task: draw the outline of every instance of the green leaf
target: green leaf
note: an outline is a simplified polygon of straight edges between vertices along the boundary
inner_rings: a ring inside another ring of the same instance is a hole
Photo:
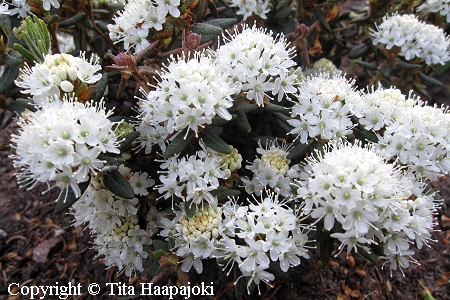
[[[441,64],[439,64],[435,67],[434,72],[436,75],[440,75],[446,72],[450,67],[450,61],[449,61],[443,65]]]
[[[204,22],[204,24],[207,24],[212,25],[218,27],[222,29],[226,29],[233,26],[233,25],[237,23],[237,19],[233,18],[222,18],[218,19],[212,19]]]
[[[66,210],[72,206],[81,196],[77,198],[74,193],[72,189],[72,188],[69,187],[67,193],[67,197],[65,197],[66,193],[63,191],[60,196],[57,200],[57,202],[56,206],[54,210],[54,214],[58,214]],[[90,183],[90,175],[88,179],[88,180],[79,184],[81,195],[85,192],[88,187]]]
[[[151,252],[151,257],[154,259],[158,260],[166,254],[166,252],[162,250],[158,250]]]
[[[289,16],[293,14],[294,13],[294,9],[291,7],[286,7],[282,9],[277,11],[273,17],[274,20],[279,21],[284,21],[289,18]]]
[[[101,78],[95,85],[95,90],[92,95],[91,98],[95,101],[97,102],[101,100],[108,86],[108,73],[104,72],[106,73],[103,73]]]
[[[241,299],[241,298],[247,291],[247,281],[246,277],[242,276],[243,275],[237,266],[234,266],[233,269],[234,280],[235,284],[234,287],[236,299]]]
[[[185,202],[184,205],[186,216],[189,218],[193,218],[195,215],[197,207],[193,202],[194,201],[188,201],[190,202]]]
[[[280,105],[269,103],[268,103],[264,105],[263,109],[271,112],[284,114],[289,113],[289,110],[285,107]]]
[[[269,267],[267,271],[272,274],[274,275],[277,280],[289,280],[290,278],[289,274],[288,272],[284,272],[281,268],[279,262],[271,261]]]
[[[103,153],[100,153],[98,157],[99,160],[102,160],[106,162],[108,166],[117,166],[123,163],[124,163],[125,160],[123,158],[119,158],[110,156]]]
[[[409,70],[418,69],[422,67],[422,65],[417,64],[413,64],[405,62],[401,60],[398,60],[397,62],[397,66],[400,68],[405,70]]]
[[[200,138],[202,139],[206,146],[218,152],[226,154],[231,154],[231,150],[228,144],[224,141],[216,134],[210,130],[206,129],[200,134]]]
[[[168,159],[173,156],[182,152],[190,143],[194,136],[194,132],[189,130],[189,128],[186,128],[186,129],[179,133],[171,142],[167,147],[165,152],[164,153],[164,159]],[[186,136],[186,131],[190,131],[187,134]]]
[[[357,45],[352,48],[349,52],[348,54],[348,58],[355,59],[360,57],[367,52],[368,48],[366,45],[362,44],[363,45]]]
[[[222,118],[218,115],[217,115],[210,121],[212,121],[210,125],[213,126],[220,126],[224,124],[225,124],[230,121]],[[232,114],[232,120],[236,118],[236,115],[234,114]]]
[[[30,62],[34,62],[35,60],[35,58],[31,52],[20,44],[18,43],[14,43],[14,49],[16,50],[25,58]]]
[[[290,150],[287,156],[287,159],[293,159],[299,157],[301,157],[305,155],[312,149],[312,144],[313,146],[314,142],[311,142],[307,144],[299,144]]]
[[[16,102],[22,106],[26,109],[27,109],[33,112],[36,112],[38,109],[34,102],[31,100],[29,99],[20,98],[16,99]]]
[[[205,23],[196,23],[190,27],[191,31],[198,34],[207,35],[218,35],[222,33],[223,32],[222,28],[217,26]]]
[[[138,138],[140,134],[137,130],[126,135],[120,143],[118,147],[118,149],[122,152],[129,148],[134,141]]]
[[[362,247],[358,245],[356,245],[357,249],[358,250],[356,251],[368,260],[372,262],[373,264],[378,265],[378,258],[373,252],[369,252]]]
[[[22,61],[23,57],[22,56],[18,51],[14,50],[10,50],[9,52],[4,55],[3,55],[2,59],[4,64],[8,66],[14,66],[19,65]]]
[[[228,197],[238,196],[242,193],[239,190],[235,189],[227,189],[226,191],[219,193],[216,196],[218,200],[218,201],[222,201],[227,200],[230,198]]]
[[[65,28],[76,24],[81,21],[82,21],[86,18],[86,14],[84,13],[80,13],[76,15],[63,21],[59,23],[59,27],[61,28]]]
[[[4,92],[14,84],[14,81],[17,77],[19,73],[19,67],[18,65],[16,66],[7,66],[4,71],[2,77],[0,81],[0,93]]]
[[[252,128],[245,113],[239,110],[237,112],[237,118],[232,122],[235,123],[237,128],[241,131],[248,133],[252,132]]]
[[[164,241],[157,239],[153,239],[153,243],[152,243],[155,250],[164,251],[166,253],[170,252],[169,249],[168,243],[165,241]]]
[[[95,24],[101,31],[106,32],[107,32],[108,34],[109,30],[107,26],[108,24],[104,22],[98,20],[94,22]]]
[[[239,110],[245,113],[251,112],[257,109],[259,107],[255,105],[256,104],[246,102],[242,102],[239,106]]]
[[[364,141],[368,141],[376,143],[378,142],[378,138],[376,134],[372,131],[370,131],[363,129],[361,131],[361,129],[355,127],[353,130],[355,137],[359,140]]]
[[[276,5],[275,10],[279,10],[285,7],[291,3],[293,1],[291,0],[280,0],[282,1],[278,1],[280,2]]]
[[[112,169],[114,170],[106,171],[102,172],[103,183],[107,189],[116,195],[123,198],[128,199],[133,199],[135,195],[132,188],[128,182],[121,174],[117,169]]]
[[[333,249],[334,243],[334,239],[328,234],[319,242],[320,258],[321,262],[325,267],[327,265],[331,257]]]
[[[368,70],[372,71],[376,71],[378,69],[377,66],[374,65],[363,61],[357,61],[355,62],[358,66],[359,65],[365,69]]]
[[[218,188],[210,192],[212,194],[210,195],[217,196],[219,194],[224,192],[228,190],[228,188],[224,186],[219,186]]]
[[[443,85],[440,81],[429,76],[424,74],[425,73],[419,72],[418,73],[419,77],[420,77],[425,85],[431,87],[443,87]]]

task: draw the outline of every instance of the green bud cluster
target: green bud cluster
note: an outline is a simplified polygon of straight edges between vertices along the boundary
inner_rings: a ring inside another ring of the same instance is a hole
[[[219,153],[218,154],[224,157],[223,158],[220,162],[219,165],[220,165],[222,170],[226,173],[226,178],[230,177],[232,172],[237,170],[241,168],[242,164],[242,157],[238,152],[238,150],[231,145],[229,145],[229,146],[232,151],[231,153],[227,155]]]
[[[337,73],[340,72],[333,63],[329,60],[325,58],[321,58],[320,60],[316,61],[313,65],[309,75],[316,75],[322,73],[327,73],[331,76],[333,76]]]
[[[135,131],[135,129],[133,125],[129,123],[125,122],[121,122],[117,127],[114,132],[117,137],[120,138],[121,138]]]

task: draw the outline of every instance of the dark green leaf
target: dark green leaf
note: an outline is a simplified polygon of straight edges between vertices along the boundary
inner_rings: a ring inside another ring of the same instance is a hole
[[[435,67],[434,72],[436,75],[440,75],[446,72],[450,67],[450,61],[449,61],[443,65],[441,64],[439,64]]]
[[[194,201],[188,201],[190,202],[185,202],[184,204],[186,216],[189,218],[193,218],[195,215],[197,206],[192,202]]]
[[[212,194],[210,195],[217,196],[219,194],[224,192],[228,190],[228,188],[224,186],[219,186],[218,188],[210,192]]]
[[[107,189],[116,195],[123,198],[128,199],[133,199],[135,195],[132,188],[128,182],[121,174],[117,169],[102,172],[103,183]]]
[[[267,271],[272,274],[274,275],[277,280],[289,280],[290,278],[289,274],[288,272],[284,272],[280,267],[280,265],[278,261],[271,261],[269,267]]]
[[[154,239],[152,244],[155,250],[164,251],[166,253],[170,252],[169,251],[169,247],[167,242],[158,239]]]
[[[221,18],[219,19],[212,19],[205,22],[204,23],[218,27],[222,29],[226,29],[233,26],[237,21],[237,19],[233,18]]]
[[[353,59],[358,58],[365,54],[367,52],[368,48],[366,45],[362,44],[363,45],[357,45],[352,48],[349,52],[347,57]]]
[[[357,252],[367,259],[368,260],[372,262],[373,264],[378,265],[378,258],[373,252],[369,252],[365,249],[362,247],[358,245],[356,245],[357,249]]]
[[[29,99],[19,98],[15,101],[19,104],[24,107],[24,108],[29,110],[33,112],[35,112],[39,109],[37,107],[32,100]]]
[[[96,23],[95,24],[101,31],[105,32],[109,32],[109,30],[107,26],[108,24],[104,22],[98,20],[94,22]]]
[[[251,112],[257,109],[259,107],[255,105],[256,104],[246,102],[242,102],[239,106],[239,110],[245,113]]]
[[[291,7],[286,7],[282,9],[277,11],[273,17],[274,20],[279,21],[284,21],[289,18],[289,16],[293,14],[294,13],[294,9]]]
[[[230,121],[231,120],[228,120],[224,119],[217,115],[212,119],[212,121],[210,125],[213,126],[219,126],[224,124]],[[236,118],[236,117],[235,113],[234,115],[233,113],[231,121],[232,120]]]
[[[323,265],[326,266],[328,263],[331,257],[333,249],[334,244],[334,240],[328,233],[323,239],[319,241],[320,259]]]
[[[353,130],[354,132],[355,138],[362,141],[368,141],[376,143],[378,142],[378,138],[376,134],[372,131],[370,131],[363,129],[362,130],[358,128],[355,127]]]
[[[101,153],[100,153],[98,157],[98,159],[105,161],[109,166],[117,166],[121,164],[125,161],[124,159],[120,157],[121,158],[114,157]]]
[[[424,74],[425,73],[419,72],[418,73],[419,77],[420,77],[425,85],[431,87],[443,87],[443,84],[438,80],[429,76]]]
[[[234,280],[235,285],[234,286],[235,293],[236,299],[241,299],[241,298],[247,291],[248,286],[247,285],[247,278],[243,276],[241,275],[243,275],[237,266],[234,266],[233,270]]]
[[[228,197],[238,196],[242,193],[239,190],[235,189],[227,189],[227,191],[222,192],[218,194],[217,194],[216,198],[217,196],[218,201],[228,200],[230,198]]]
[[[57,200],[57,202],[56,206],[54,210],[54,214],[58,214],[66,210],[72,206],[81,196],[78,199],[75,195],[72,189],[72,188],[69,187],[67,192],[67,197],[65,198],[66,194],[63,190],[60,196]],[[79,184],[81,195],[85,192],[88,187],[90,183],[90,176],[89,176],[88,180]]]
[[[392,67],[388,66],[384,65],[386,66],[382,66],[380,69],[381,72],[383,76],[388,77],[391,75]]]
[[[374,65],[363,61],[356,61],[356,65],[357,64],[364,68],[365,69],[372,71],[376,71],[378,69],[377,66]]]
[[[61,28],[65,28],[74,25],[79,22],[85,19],[86,18],[86,14],[84,13],[80,13],[63,21],[59,23],[59,27]]]
[[[14,50],[10,50],[9,52],[4,55],[3,56],[2,58],[5,65],[10,66],[14,66],[19,65],[22,61],[23,57],[22,56],[18,51]]]
[[[312,146],[314,142],[311,142],[307,144],[299,144],[292,148],[289,152],[287,156],[288,159],[292,159],[306,155],[312,148]]]
[[[165,152],[164,153],[164,159],[168,159],[173,156],[182,152],[189,144],[193,138],[194,136],[194,132],[189,130],[189,128],[186,128],[186,129],[178,134],[171,142],[167,147]],[[186,131],[190,131],[187,134],[186,136]]]
[[[407,70],[418,69],[422,67],[422,65],[417,64],[413,64],[405,62],[401,60],[398,60],[397,63],[397,65],[399,68]]]
[[[289,110],[285,107],[280,105],[269,103],[268,103],[264,105],[263,109],[272,112],[284,114],[289,113]]]
[[[139,136],[140,135],[138,131],[134,131],[126,135],[122,141],[121,140],[119,147],[118,145],[118,149],[122,152],[129,148],[131,145]]]
[[[239,110],[237,112],[237,117],[233,122],[239,130],[248,133],[250,133],[252,130],[251,126],[249,122],[245,113]]]
[[[166,252],[162,250],[157,250],[155,251],[154,251],[151,253],[151,257],[154,259],[158,260],[163,256],[167,253]]]
[[[222,28],[217,26],[205,23],[197,23],[191,26],[191,31],[198,34],[207,35],[218,35],[222,33]]]
[[[0,129],[5,129],[14,119],[15,115],[13,114],[11,114],[1,125]],[[13,150],[13,148],[10,149]]]
[[[0,93],[4,92],[14,84],[14,81],[17,77],[19,73],[19,67],[18,65],[16,66],[7,66],[4,71],[2,77],[0,81]]]
[[[210,130],[206,129],[208,130],[204,130],[200,135],[201,140],[202,139],[206,146],[218,152],[226,154],[231,154],[231,150],[229,145],[224,141],[216,134]]]
[[[279,10],[286,7],[288,5],[293,1],[291,0],[282,0],[280,1],[279,1],[275,8],[275,10]]]
[[[101,78],[95,85],[95,90],[92,95],[91,98],[95,101],[97,102],[101,100],[108,86],[108,73],[104,72],[106,73],[103,73]]]

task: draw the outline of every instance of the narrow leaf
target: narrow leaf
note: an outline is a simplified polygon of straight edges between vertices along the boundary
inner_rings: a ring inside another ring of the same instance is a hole
[[[3,54],[2,60],[3,58],[3,63],[8,66],[14,66],[19,65],[22,61],[23,57],[22,56],[18,51],[14,50],[10,50],[9,52],[4,55]]]
[[[332,254],[334,244],[334,240],[330,235],[326,235],[319,243],[320,253],[320,259],[323,265],[325,266],[327,265]]]
[[[366,45],[362,44],[363,45],[357,45],[355,46],[350,50],[348,54],[348,58],[354,59],[360,57],[367,52],[368,48]]]
[[[103,183],[107,189],[113,193],[118,196],[127,199],[131,199],[135,197],[134,192],[132,188],[128,182],[121,174],[116,168],[114,170],[102,172]]]
[[[419,72],[418,73],[419,77],[421,78],[424,84],[430,87],[443,87],[443,85],[440,81],[429,76],[424,74],[425,73]]]
[[[358,245],[356,245],[357,249],[357,252],[367,259],[368,260],[372,262],[373,264],[378,265],[378,258],[373,252],[369,252],[365,249],[362,247]]]
[[[244,132],[249,133],[252,131],[252,128],[249,122],[245,113],[239,110],[238,112],[237,110],[237,117],[234,121],[234,122],[239,130]]]
[[[91,98],[95,101],[97,102],[101,100],[108,86],[108,73],[104,72],[106,73],[103,73],[101,78],[95,85],[95,90],[92,95]]]
[[[212,19],[205,22],[203,23],[206,24],[207,24],[222,28],[222,29],[226,29],[233,26],[237,21],[237,19],[233,18],[221,18],[219,19]]]
[[[38,109],[34,102],[31,100],[29,99],[19,98],[15,101],[19,104],[25,108],[33,112],[36,112]]]
[[[78,199],[75,195],[72,189],[73,188],[68,188],[67,196],[65,199],[66,193],[63,191],[60,196],[57,200],[57,203],[54,210],[54,214],[58,214],[70,208],[81,196]],[[82,196],[88,187],[90,183],[90,177],[89,175],[89,179],[85,182],[80,183],[79,186],[81,193]]]
[[[194,136],[194,132],[188,129],[190,128],[186,128],[186,129],[178,134],[171,142],[167,147],[163,158],[168,159],[173,156],[182,152],[189,144],[190,143]],[[186,130],[189,130],[189,131],[186,136]]]
[[[18,65],[16,66],[7,66],[4,71],[2,75],[2,77],[0,81],[0,93],[4,92],[10,87],[14,84],[14,81],[17,77],[19,73],[19,67]]]
[[[292,159],[306,155],[312,148],[312,146],[314,142],[307,144],[299,144],[290,150],[287,156],[288,159]]]
[[[85,19],[86,18],[86,14],[84,13],[80,13],[76,15],[63,21],[59,23],[59,27],[61,28],[65,28],[74,25],[79,22]]]
[[[358,65],[359,65],[365,69],[372,71],[376,71],[378,69],[377,66],[374,65],[363,61],[358,61],[354,62]]]
[[[35,58],[33,54],[27,49],[20,44],[18,43],[14,43],[14,49],[16,50],[25,58],[30,62],[34,62],[35,60]]]
[[[126,135],[122,141],[121,140],[119,147],[118,145],[118,149],[122,152],[129,148],[131,145],[139,136],[140,135],[138,131],[134,131]]]
[[[152,244],[153,244],[155,250],[161,250],[167,253],[169,252],[169,248],[167,243],[168,242],[157,239],[154,239]]]
[[[291,7],[286,7],[282,9],[277,11],[273,17],[274,20],[279,21],[283,21],[287,19],[288,17],[294,13],[294,9]]]
[[[284,114],[288,113],[290,111],[285,107],[280,105],[269,103],[268,103],[264,105],[263,109],[268,111],[273,112]]]
[[[196,205],[192,202],[194,201],[184,202],[186,216],[189,218],[193,218],[195,215],[197,206],[196,208]]]
[[[205,130],[200,134],[200,138],[202,139],[206,146],[218,152],[226,154],[231,154],[231,150],[228,144],[224,141],[216,134],[210,130]]]
[[[191,31],[198,34],[207,35],[218,35],[222,33],[222,28],[217,26],[205,23],[195,23],[195,24],[191,26]]]
[[[222,201],[230,199],[228,198],[230,197],[238,196],[242,193],[239,190],[235,189],[227,189],[227,190],[216,195],[218,201]]]

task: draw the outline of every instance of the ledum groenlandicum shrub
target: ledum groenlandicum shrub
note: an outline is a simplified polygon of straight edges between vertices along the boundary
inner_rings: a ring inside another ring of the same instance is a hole
[[[219,276],[228,276],[238,295],[255,292],[278,278],[285,278],[290,268],[300,268],[313,248],[318,248],[323,264],[333,256],[357,252],[397,277],[415,260],[414,252],[434,242],[431,233],[436,225],[435,212],[442,203],[429,184],[450,171],[450,117],[446,107],[433,106],[427,88],[442,85],[433,75],[445,72],[450,62],[449,39],[445,33],[450,17],[450,1],[361,1],[356,8],[343,9],[341,0],[277,1],[242,0],[135,0],[129,1],[11,0],[0,4],[0,93],[2,129],[14,121],[15,131],[11,138],[11,155],[21,191],[44,185],[44,193],[56,188],[55,212],[72,214],[74,226],[84,226],[92,236],[92,245],[107,268],[114,266],[128,278],[144,271],[151,278],[179,275],[182,284],[213,280]]]

